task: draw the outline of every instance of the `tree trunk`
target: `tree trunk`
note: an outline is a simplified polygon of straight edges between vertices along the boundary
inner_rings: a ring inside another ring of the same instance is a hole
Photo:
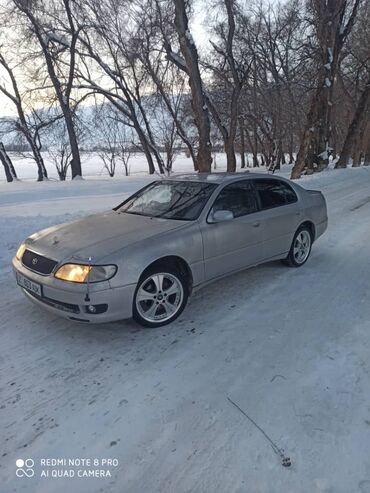
[[[257,144],[256,139],[254,139],[254,143],[253,145],[252,140],[249,134],[249,132],[246,132],[246,134],[249,146],[252,153],[252,168],[257,167],[259,166],[257,152]]]
[[[258,132],[256,123],[254,122],[253,144],[253,167],[259,167],[258,154]]]
[[[134,126],[140,141],[142,148],[147,160],[149,169],[149,174],[154,174],[155,172],[155,168],[154,164],[149,145],[148,144],[147,139],[138,122],[137,121],[133,121]]]
[[[192,99],[191,103],[199,136],[199,144],[197,156],[197,166],[200,172],[211,172],[212,156],[211,152],[210,129],[210,122],[208,110],[205,101],[198,61],[198,53],[195,45],[192,40],[188,25],[188,19],[184,0],[174,0],[175,6],[175,24],[179,39],[180,48],[185,60],[188,73]]]
[[[277,147],[276,158],[276,163],[274,167],[274,170],[279,170],[281,169],[282,157],[282,153],[281,142],[280,140]]]
[[[362,155],[361,148],[357,146],[352,154],[352,167],[360,167],[361,165]]]
[[[60,171],[58,168],[57,172],[58,171],[59,180],[61,181],[65,181],[66,179],[66,169],[63,169],[63,167]]]
[[[38,168],[38,180],[36,181],[43,181],[44,179],[48,179],[48,176],[44,161],[40,152],[35,142],[32,142],[32,152]]]
[[[232,99],[230,119],[231,119],[230,125],[230,129],[228,137],[225,143],[225,148],[227,156],[227,172],[235,172],[236,170],[235,140],[237,128],[237,114],[238,110],[237,105],[239,96],[233,95]],[[234,90],[233,93],[240,92]]]
[[[368,123],[367,128],[365,145],[364,162],[364,166],[370,166],[370,123]]]
[[[285,152],[282,151],[281,156],[281,164],[284,165],[286,164],[286,159]]]
[[[2,162],[4,169],[7,181],[8,182],[12,182],[17,179],[17,177],[15,169],[8,155],[2,142],[0,142],[0,161]]]
[[[189,139],[185,138],[185,137],[180,135],[180,136],[187,147],[188,151],[193,163],[194,171],[199,171],[198,163],[195,155],[193,147]]]
[[[246,166],[245,155],[245,147],[244,128],[244,123],[242,118],[239,118],[239,122],[240,140],[240,149],[241,163],[241,167],[243,170]]]
[[[227,158],[227,172],[235,172],[236,170],[236,158],[234,146],[234,143],[230,138],[225,141],[225,150]]]
[[[289,163],[287,164],[293,164],[294,162],[294,155],[293,153],[294,149],[294,145],[293,128],[291,124],[290,129],[289,146],[288,150],[289,158]]]
[[[62,103],[61,105],[65,121],[70,143],[72,156],[71,165],[72,180],[78,176],[82,176],[81,162],[79,148],[72,115],[70,107]]]
[[[156,160],[160,174],[164,174],[165,172],[165,165],[159,151],[158,150],[155,146],[154,144],[150,143],[151,147],[152,150]]]
[[[283,159],[282,145],[282,141],[280,139],[277,143],[275,140],[272,154],[270,167],[270,171],[275,172],[276,170],[280,170],[282,161]]]
[[[365,131],[369,120],[370,104],[370,77],[362,93],[356,108],[354,116],[348,130],[342,150],[340,154],[340,157],[335,166],[335,168],[345,168],[348,164],[351,157],[353,157],[353,166],[360,165],[358,157],[355,156],[356,151],[360,151],[363,149],[360,149]],[[357,152],[358,156],[361,152]]]
[[[147,144],[146,140],[141,140],[141,144],[143,148],[143,151],[147,160],[148,165],[149,169],[149,174],[151,174],[151,175],[155,173],[155,168],[152,156]]]

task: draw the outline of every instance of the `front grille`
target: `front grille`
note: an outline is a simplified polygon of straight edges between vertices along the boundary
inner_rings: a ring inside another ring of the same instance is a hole
[[[40,255],[27,249],[26,249],[23,255],[22,260],[23,265],[35,272],[46,275],[51,273],[58,262]]]
[[[59,301],[51,299],[52,298],[42,297],[30,291],[27,291],[27,293],[41,302],[48,305],[61,310],[68,312],[77,314],[80,313],[80,309],[78,305],[76,305]]]

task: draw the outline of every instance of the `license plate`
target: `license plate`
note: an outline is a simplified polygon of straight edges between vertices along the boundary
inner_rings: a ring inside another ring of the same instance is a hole
[[[39,296],[42,296],[42,287],[41,285],[30,280],[21,274],[17,272],[16,274],[17,284],[23,288]]]

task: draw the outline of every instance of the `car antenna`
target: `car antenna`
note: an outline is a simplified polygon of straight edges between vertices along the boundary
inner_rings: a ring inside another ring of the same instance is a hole
[[[88,267],[87,282],[87,286],[85,298],[85,302],[90,302],[89,291],[89,281],[91,266],[92,258],[90,255],[88,258]]]

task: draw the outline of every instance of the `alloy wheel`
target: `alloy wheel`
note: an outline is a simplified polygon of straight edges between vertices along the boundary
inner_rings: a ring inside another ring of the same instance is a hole
[[[311,238],[310,233],[306,230],[302,230],[297,235],[294,242],[293,253],[294,258],[297,264],[301,264],[305,262],[309,255],[311,246]]]
[[[150,275],[140,285],[137,291],[136,298],[136,308],[139,315],[145,320],[152,323],[160,322],[164,322],[174,317],[181,307],[184,296],[184,290],[181,282],[175,275],[163,272]]]

